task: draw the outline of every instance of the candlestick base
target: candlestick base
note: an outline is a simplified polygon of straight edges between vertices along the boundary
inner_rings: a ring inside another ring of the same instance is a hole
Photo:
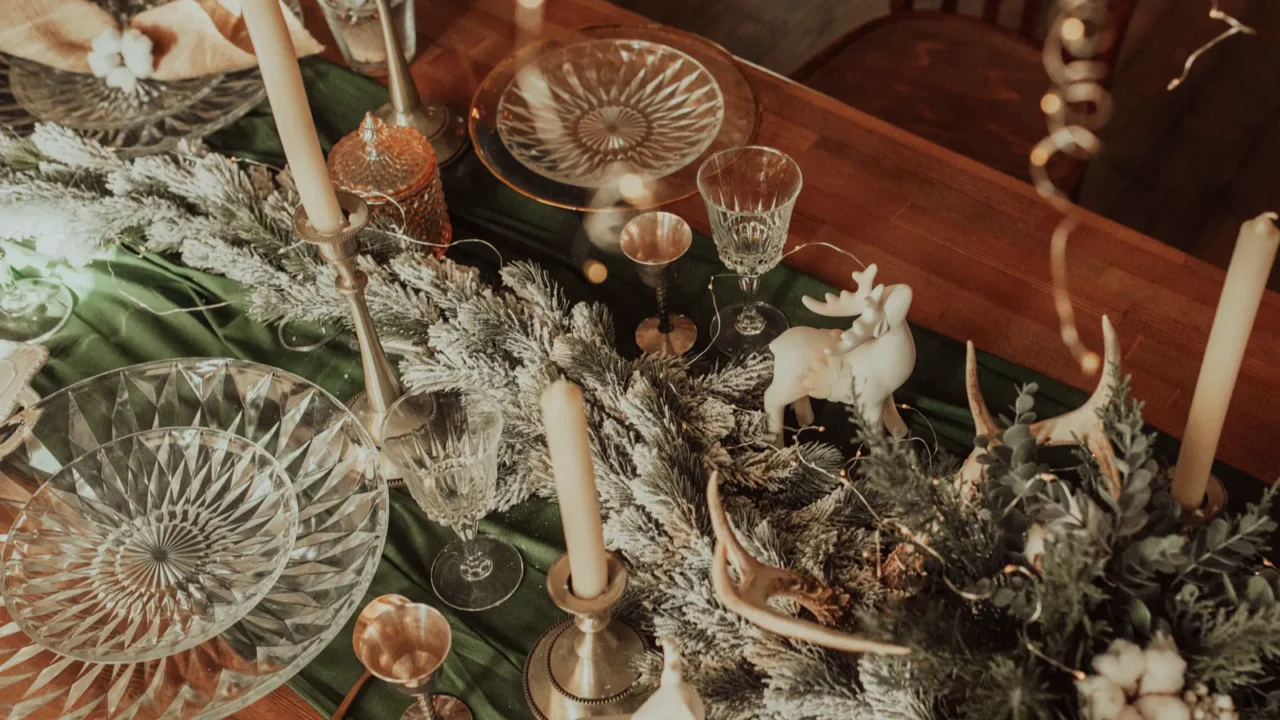
[[[435,152],[438,164],[442,167],[461,156],[469,143],[465,118],[451,107],[436,101],[423,99],[419,107],[407,112],[400,112],[390,103],[382,106],[375,113],[380,119],[389,124],[412,128],[420,133],[430,141]]]
[[[1226,508],[1228,499],[1225,487],[1216,476],[1210,475],[1207,482],[1204,500],[1200,507],[1193,510],[1184,510],[1181,519],[1181,523],[1184,528],[1193,528],[1204,524],[1222,513]]]
[[[632,713],[641,706],[648,694],[634,691],[638,675],[632,668],[632,660],[646,651],[644,640],[633,628],[611,617],[610,611],[624,595],[627,581],[626,569],[614,555],[608,554],[608,586],[602,596],[586,601],[572,594],[567,554],[563,555],[552,565],[547,578],[548,591],[556,605],[573,616],[545,632],[529,656],[524,669],[524,684],[527,702],[538,720],[565,720]]]

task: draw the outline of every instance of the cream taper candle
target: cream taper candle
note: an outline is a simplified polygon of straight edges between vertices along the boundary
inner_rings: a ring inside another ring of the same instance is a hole
[[[242,13],[257,59],[281,142],[302,202],[311,225],[323,234],[334,234],[342,228],[345,221],[332,186],[304,89],[294,47],[287,28],[279,0],[242,0]]]
[[[543,393],[541,400],[542,412],[556,485],[564,534],[569,559],[571,588],[575,596],[592,600],[604,592],[608,581],[603,533],[582,392],[578,386],[562,379],[550,384]]]
[[[1172,495],[1184,509],[1193,510],[1201,506],[1230,401],[1252,328],[1280,243],[1280,231],[1275,224],[1277,213],[1266,213],[1243,224],[1237,239],[1205,351],[1171,487]]]

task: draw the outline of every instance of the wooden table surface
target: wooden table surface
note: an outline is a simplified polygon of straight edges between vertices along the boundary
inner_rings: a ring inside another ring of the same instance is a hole
[[[978,348],[1071,385],[1089,389],[1096,382],[1083,376],[1060,342],[1049,277],[1049,237],[1058,217],[1027,184],[935,145],[759,67],[743,64],[763,110],[758,141],[794,156],[806,175],[793,217],[791,244],[824,240],[850,250],[867,263],[879,263],[884,281],[910,283],[916,290],[910,321],[957,339],[972,339]],[[1123,349],[1123,371],[1132,375],[1134,394],[1146,403],[1146,420],[1159,429],[1180,437],[1223,278],[1223,271],[1101,217],[1090,216],[1073,237],[1070,249],[1071,285],[1082,336],[1095,349],[1101,350],[1100,318],[1105,313],[1116,323]],[[419,53],[411,69],[423,93],[465,109],[483,77],[517,46],[537,36],[515,29],[516,0],[418,0]],[[1218,453],[1221,459],[1270,483],[1280,471],[1280,295],[1269,291],[1263,302]],[[543,36],[589,25],[648,22],[641,17],[600,0],[546,0]],[[851,287],[852,260],[815,247],[787,258],[792,265],[836,285]],[[235,717],[244,720],[311,720],[320,716],[288,689],[282,689]],[[304,3],[307,26],[328,48],[326,58],[340,60],[313,0]],[[695,195],[672,208],[702,232],[709,229],[702,202]]]

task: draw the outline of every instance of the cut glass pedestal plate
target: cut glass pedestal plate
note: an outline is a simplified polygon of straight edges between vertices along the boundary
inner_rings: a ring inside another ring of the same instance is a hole
[[[18,448],[0,461],[0,513],[7,536],[40,487],[69,465],[115,440],[157,428],[205,428],[228,432],[261,448],[291,481],[297,509],[296,527],[284,569],[256,605],[223,631],[196,646],[159,659],[96,663],[60,654],[32,639],[5,609],[0,611],[0,716],[17,720],[53,718],[96,719],[220,718],[241,709],[282,685],[329,643],[358,608],[379,561],[388,523],[388,499],[374,444],[354,416],[332,396],[303,379],[277,369],[237,360],[190,359],[148,363],[102,374],[49,396],[11,419],[8,424],[30,428]]]

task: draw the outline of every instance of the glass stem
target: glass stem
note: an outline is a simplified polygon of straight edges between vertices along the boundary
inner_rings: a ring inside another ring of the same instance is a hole
[[[493,563],[483,552],[477,539],[478,533],[478,519],[473,519],[465,522],[457,531],[462,540],[463,561],[460,566],[460,572],[464,579],[470,582],[478,581],[488,576],[493,568]]]
[[[659,324],[658,325],[659,332],[666,334],[670,334],[672,330],[670,316],[667,305],[667,284],[664,282],[659,284],[656,291],[657,295]]]
[[[431,693],[424,693],[416,696],[417,704],[425,720],[441,720],[440,714],[436,711]]]
[[[749,336],[761,333],[765,328],[766,323],[758,308],[758,303],[756,299],[759,277],[758,275],[740,275],[739,280],[741,290],[744,296],[742,309],[736,320],[735,327],[740,334]]]

